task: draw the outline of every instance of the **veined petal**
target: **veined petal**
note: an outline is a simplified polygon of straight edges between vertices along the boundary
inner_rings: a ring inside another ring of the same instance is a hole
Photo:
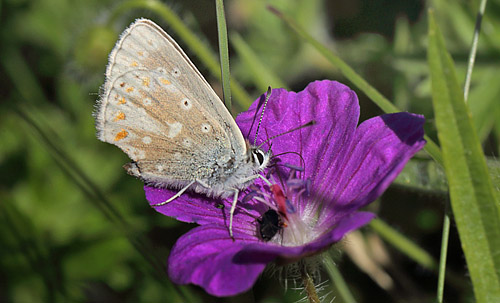
[[[259,242],[254,238],[245,235],[235,234],[237,241],[233,241],[228,235],[226,229],[218,225],[206,225],[195,228],[181,237],[173,248],[168,261],[168,273],[173,282],[180,284],[192,283],[202,287],[209,293],[216,296],[231,296],[245,291],[251,288],[267,263],[279,258],[282,262],[292,262],[304,257],[317,253],[326,249],[334,243],[340,241],[346,233],[367,223],[375,216],[370,213],[359,212],[342,220],[337,227],[315,241],[302,246],[292,247],[286,247]]]
[[[318,225],[327,224],[332,221],[332,218],[346,213],[350,213],[373,201],[381,195],[400,172],[411,157],[425,145],[423,126],[425,120],[423,116],[407,113],[397,113],[384,115],[370,119],[364,122],[357,128],[351,149],[348,153],[348,157],[343,165],[337,178],[327,175],[323,176],[322,183],[331,188],[324,191],[325,199],[331,201],[330,210],[322,212]]]
[[[315,124],[276,138],[271,142],[273,153],[279,156],[280,163],[293,165],[304,168],[301,178],[311,180],[314,185],[316,179],[327,175],[332,178],[342,165],[354,136],[359,117],[359,104],[356,94],[348,87],[338,82],[324,80],[310,83],[303,91],[296,93],[287,91],[283,89],[273,89],[261,123],[261,132],[258,136],[257,144],[264,141],[268,138],[283,133],[313,120],[317,123]],[[248,135],[248,139],[253,143],[262,109],[261,102],[266,98],[263,94],[258,101],[254,102],[248,111],[239,115],[236,120],[244,135]],[[287,175],[288,169],[278,165],[278,174]]]
[[[153,206],[157,211],[167,216],[173,217],[180,221],[191,223],[196,223],[202,225],[214,223],[223,226],[227,226],[226,233],[229,233],[229,215],[232,199],[210,199],[203,195],[189,192],[185,192],[183,195],[164,205],[158,206]],[[255,208],[256,201],[251,201],[244,203],[240,201],[239,206],[234,213],[233,230],[244,231],[249,234],[255,234],[255,220],[260,217],[260,208]],[[147,186],[144,187],[147,199],[151,205],[164,202],[178,192],[174,190],[163,189]]]
[[[257,238],[235,232],[236,242],[229,237],[227,229],[223,226],[212,224],[195,228],[181,237],[174,246],[168,260],[168,273],[173,282],[180,284],[192,283],[201,286],[209,293],[216,296],[231,296],[250,289],[268,262],[273,260],[269,258],[254,259],[242,258],[239,254],[245,246],[252,242],[258,245]]]

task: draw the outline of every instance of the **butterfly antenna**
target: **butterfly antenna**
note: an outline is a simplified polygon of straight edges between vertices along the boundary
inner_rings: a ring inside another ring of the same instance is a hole
[[[276,138],[281,136],[295,131],[303,128],[311,126],[316,124],[316,120],[312,120],[302,125],[284,132],[276,135],[269,138],[260,145],[257,147],[259,148],[263,146],[266,143]]]
[[[287,151],[289,152],[284,152],[279,154],[273,155],[271,156],[274,158],[287,154],[293,154],[297,155],[300,159],[300,161],[303,168],[305,165],[305,161],[301,154],[297,152],[291,151]],[[281,165],[285,166],[285,165],[277,163],[277,165]]]
[[[269,86],[267,92],[266,97],[264,102],[263,107],[259,121],[254,139],[253,147],[254,146],[256,146],[256,143],[262,120],[263,118],[266,107],[267,104],[271,96],[272,90],[271,86]]]

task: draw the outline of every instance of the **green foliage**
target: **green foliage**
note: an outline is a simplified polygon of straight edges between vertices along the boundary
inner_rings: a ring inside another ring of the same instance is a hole
[[[431,11],[429,15],[429,37],[428,58],[431,74],[433,102],[439,139],[443,151],[444,165],[449,185],[451,203],[462,245],[469,268],[477,302],[495,302],[500,300],[500,233],[500,202],[496,197],[491,179],[488,172],[484,155],[467,106],[464,101],[463,93],[458,83],[453,62],[444,45],[444,41]]]

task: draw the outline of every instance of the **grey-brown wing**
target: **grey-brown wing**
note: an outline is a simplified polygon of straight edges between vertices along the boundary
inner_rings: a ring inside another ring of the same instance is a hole
[[[177,88],[173,79],[167,74],[155,71],[137,69],[126,72],[115,79],[102,99],[98,115],[98,136],[100,140],[113,144],[121,148],[132,160],[136,162],[140,171],[140,177],[154,184],[169,184],[175,181],[188,181],[198,179],[202,180],[210,176],[217,160],[225,156],[229,158],[234,156],[228,136],[216,119],[201,105],[197,101],[190,98]]]
[[[207,82],[175,41],[152,21],[145,19],[139,19],[131,25],[121,36],[110,56],[106,76],[107,80],[104,86],[105,91],[108,91],[113,80],[129,71],[140,69],[159,72],[170,76],[168,80],[189,99],[198,102],[207,112],[209,116],[213,117],[227,134],[233,149],[243,154],[246,150],[246,145],[240,130],[234,120],[221,101]]]

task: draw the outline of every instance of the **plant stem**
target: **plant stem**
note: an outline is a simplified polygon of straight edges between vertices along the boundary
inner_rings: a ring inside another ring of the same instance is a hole
[[[450,223],[449,200],[446,200],[445,213],[443,224],[442,237],[440,260],[439,267],[438,283],[437,296],[437,302],[442,303],[444,296],[444,285],[446,273],[446,264],[448,247]]]
[[[220,57],[221,71],[221,76],[223,92],[224,102],[228,110],[231,111],[231,98],[230,83],[229,58],[227,29],[225,17],[224,10],[223,0],[215,0],[216,5],[217,25],[218,30],[219,50]]]
[[[487,0],[482,0],[480,4],[479,10],[477,14],[475,28],[469,56],[468,60],[468,64],[465,82],[464,87],[464,99],[467,104],[472,72],[475,61],[480,30],[481,28],[482,18],[484,14]]]

